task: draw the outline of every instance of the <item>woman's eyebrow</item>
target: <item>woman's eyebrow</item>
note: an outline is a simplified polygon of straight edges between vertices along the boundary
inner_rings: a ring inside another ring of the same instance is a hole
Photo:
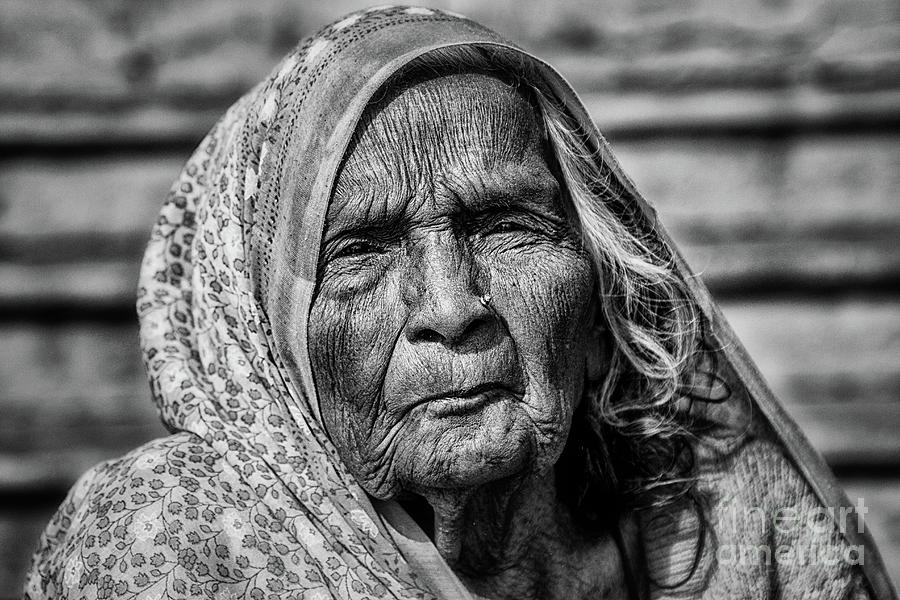
[[[406,207],[413,198],[398,198],[394,196],[398,191],[390,192],[378,186],[363,186],[348,191],[339,201],[337,205],[333,204],[338,197],[334,197],[327,213],[322,243],[327,243],[338,237],[370,237],[383,238],[400,230]],[[384,198],[383,203],[376,202],[379,197]]]
[[[465,203],[469,211],[479,211],[499,208],[508,208],[513,209],[519,207],[529,210],[550,213],[560,213],[562,209],[559,203],[561,189],[559,183],[553,178],[517,179],[510,184],[498,181],[489,183],[483,192],[475,195]]]
[[[403,217],[402,211],[395,214],[385,214],[358,218],[354,217],[342,222],[338,220],[327,227],[323,240],[323,244],[327,244],[339,238],[362,238],[387,239],[395,237],[404,229],[401,222]]]

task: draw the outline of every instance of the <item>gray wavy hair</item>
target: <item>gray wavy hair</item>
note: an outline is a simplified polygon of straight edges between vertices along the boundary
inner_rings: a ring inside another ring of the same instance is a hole
[[[625,511],[666,505],[683,499],[694,500],[693,451],[689,404],[696,398],[694,372],[702,352],[703,330],[695,307],[674,267],[673,254],[626,188],[590,141],[589,136],[549,89],[534,63],[522,55],[485,46],[455,46],[432,51],[414,60],[383,87],[394,91],[431,77],[457,73],[479,72],[504,79],[532,98],[543,119],[548,144],[552,148],[571,213],[594,265],[597,282],[597,304],[606,337],[608,367],[602,381],[587,383],[565,450],[556,466],[558,490],[580,524],[591,529],[610,528]]]

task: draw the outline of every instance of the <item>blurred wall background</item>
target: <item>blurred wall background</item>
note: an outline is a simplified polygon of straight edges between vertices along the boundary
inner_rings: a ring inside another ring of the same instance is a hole
[[[702,274],[771,384],[842,479],[851,498],[863,497],[870,510],[868,521],[896,581],[900,581],[900,131],[900,4],[894,0],[499,0],[448,0],[423,3],[462,12],[493,27],[556,65],[572,81],[641,190],[654,203],[695,269]],[[365,2],[339,0],[317,3],[283,0],[223,1],[0,0],[0,597],[16,597],[36,538],[68,487],[89,466],[164,433],[151,404],[139,356],[133,305],[139,259],[160,202],[186,157],[225,108],[268,71],[301,37]]]

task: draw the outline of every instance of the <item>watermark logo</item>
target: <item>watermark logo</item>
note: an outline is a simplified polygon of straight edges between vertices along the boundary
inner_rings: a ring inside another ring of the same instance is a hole
[[[843,536],[853,529],[860,534],[865,532],[865,515],[869,512],[863,498],[858,498],[855,505],[835,507],[818,506],[807,508],[792,506],[776,508],[775,512],[754,506],[728,506],[723,519],[726,523],[730,520],[732,531],[753,531],[774,533],[775,541],[785,540],[783,543],[720,543],[716,549],[716,557],[719,565],[826,565],[831,566],[841,563],[852,565],[863,565],[865,559],[863,546],[837,543],[834,538],[835,532]]]

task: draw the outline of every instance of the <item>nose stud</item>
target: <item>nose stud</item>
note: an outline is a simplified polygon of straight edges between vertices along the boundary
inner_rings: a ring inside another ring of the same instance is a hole
[[[493,297],[489,294],[485,294],[481,296],[480,295],[479,300],[482,305],[487,308],[491,308],[490,305],[492,298]]]

